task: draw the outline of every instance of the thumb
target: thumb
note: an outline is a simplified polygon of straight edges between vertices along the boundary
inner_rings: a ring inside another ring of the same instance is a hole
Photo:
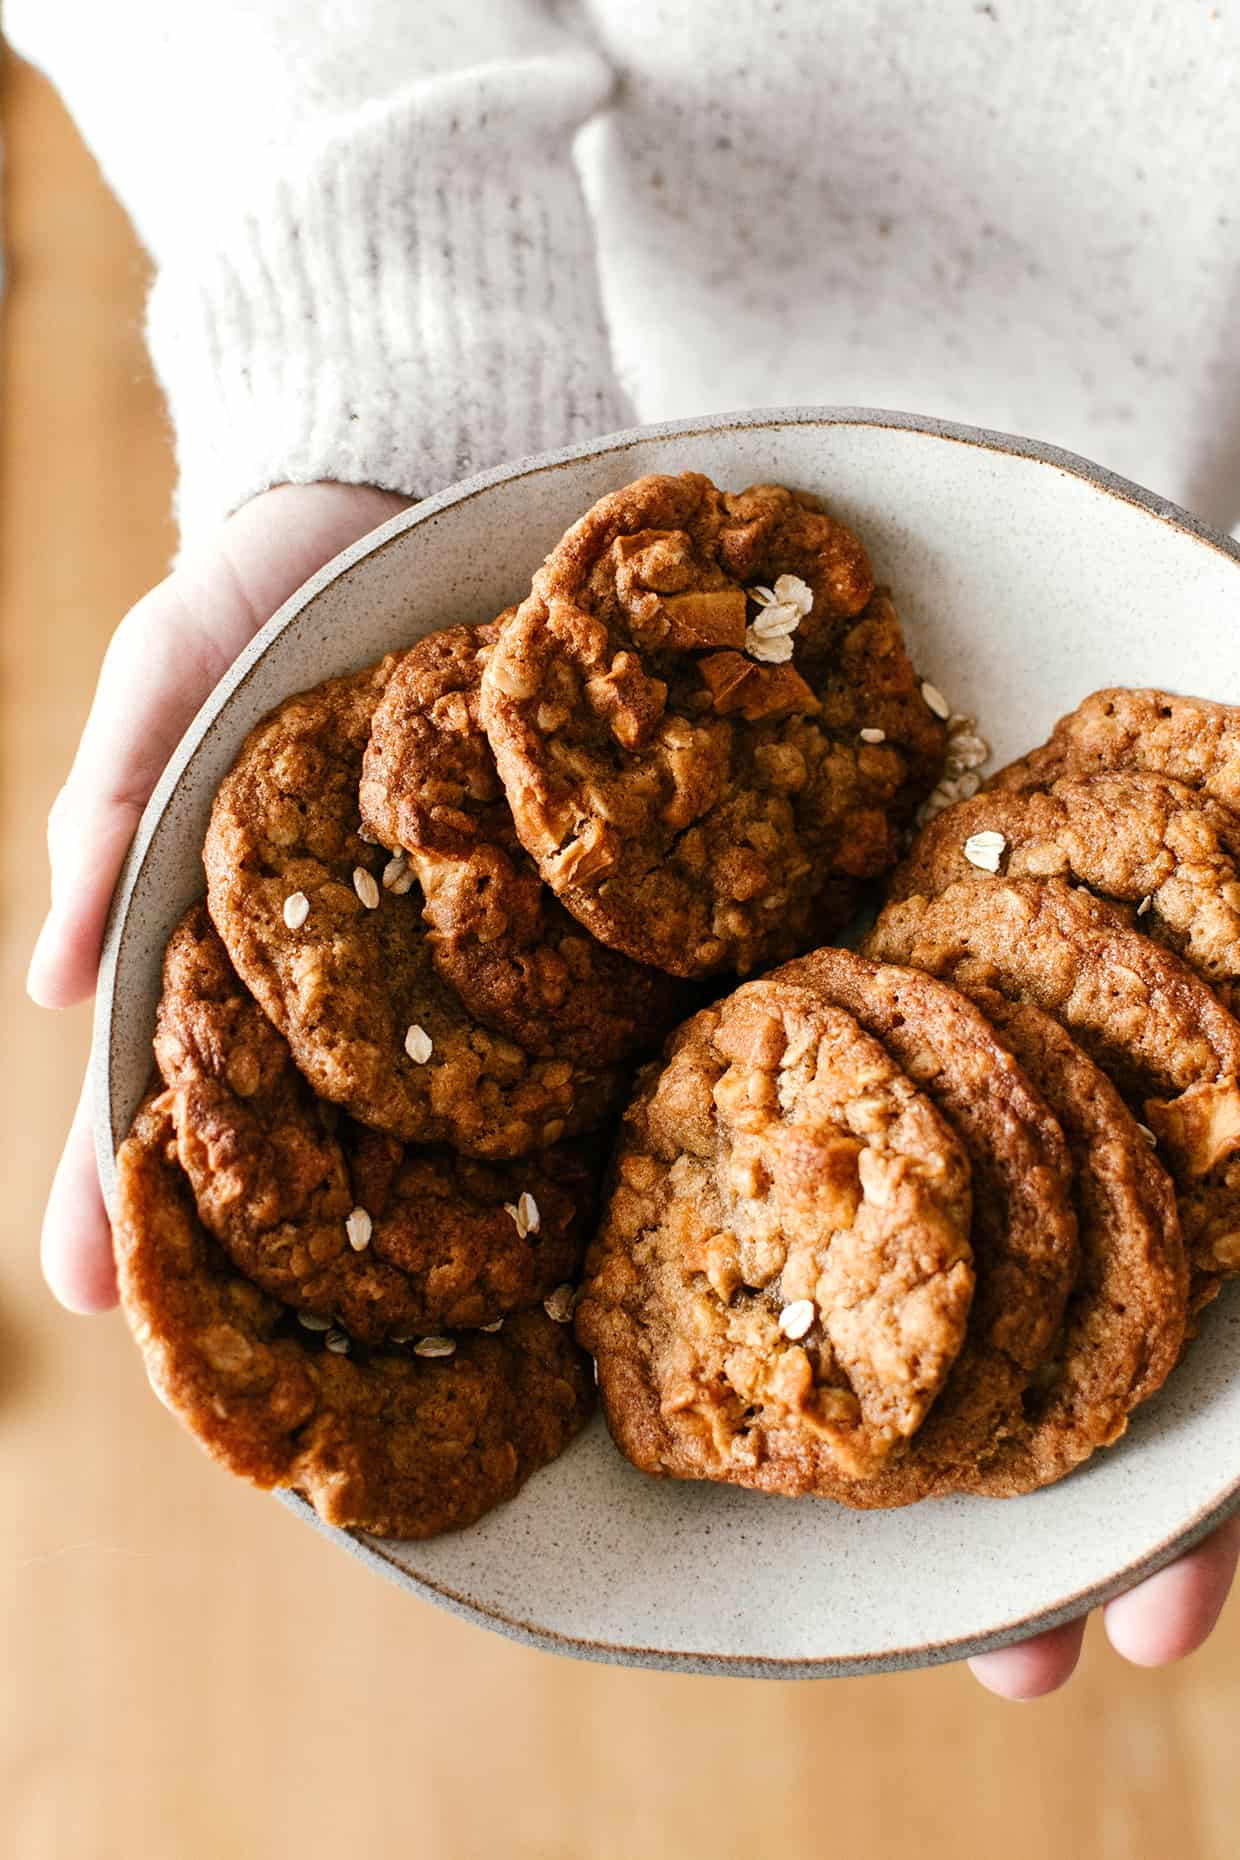
[[[200,706],[243,646],[299,585],[340,550],[407,505],[407,499],[369,487],[321,484],[278,487],[254,499],[126,615],[108,648],[94,701],[72,770],[52,809],[48,831],[53,900],[33,953],[26,986],[39,1005],[68,1006],[93,992],[103,931],[115,882],[142,811],[174,749]]]

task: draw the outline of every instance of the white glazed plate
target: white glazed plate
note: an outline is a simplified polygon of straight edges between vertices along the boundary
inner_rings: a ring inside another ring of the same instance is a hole
[[[148,1081],[163,944],[203,885],[200,852],[212,796],[253,723],[290,693],[366,663],[436,627],[489,619],[521,594],[549,546],[597,497],[645,472],[699,469],[729,489],[773,479],[814,491],[860,533],[896,599],[916,662],[958,710],[976,713],[1000,764],[1044,738],[1055,718],[1102,684],[1156,685],[1240,703],[1240,547],[1170,505],[1072,456],[1008,437],[892,413],[816,408],[755,413],[639,430],[487,474],[415,507],[340,556],[292,598],[239,659],[191,726],[143,818],[112,908],[98,998],[93,1064],[100,1168],[110,1198],[115,1152]],[[419,1594],[527,1642],[594,1659],[739,1675],[818,1676],[928,1664],[1013,1640],[1111,1596],[1198,1538],[1240,1498],[1240,1377],[1234,1376],[1240,1297],[1225,1293],[1208,1311],[1187,1362],[1136,1418],[1122,1442],[1055,1487],[1019,1500],[952,1499],[875,1514],[639,1475],[614,1450],[600,1421],[509,1504],[469,1530],[418,1545],[331,1531],[343,1546]]]

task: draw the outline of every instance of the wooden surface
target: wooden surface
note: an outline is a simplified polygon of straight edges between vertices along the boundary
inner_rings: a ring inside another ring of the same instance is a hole
[[[123,220],[47,87],[13,65],[2,78],[10,281],[4,311],[0,490],[0,775],[4,802],[2,951],[4,1241],[0,1257],[0,1718],[0,1848],[15,1860],[211,1860],[265,1855],[378,1860],[655,1860],[1002,1855],[1008,1860],[1223,1860],[1237,1854],[1234,1728],[1240,1704],[1240,1606],[1198,1658],[1164,1675],[1123,1670],[1093,1630],[1080,1676],[1066,1694],[1032,1707],[1006,1707],[982,1694],[962,1669],[816,1685],[706,1680],[592,1667],[525,1651],[408,1598],[345,1559],[269,1501],[213,1469],[150,1395],[119,1319],[77,1320],[55,1309],[40,1285],[35,1254],[42,1200],[88,1041],[87,1015],[41,1016],[21,996],[23,964],[45,900],[41,821],[70,755],[107,635],[121,613],[160,573],[170,550],[168,446],[139,334],[144,268]]]

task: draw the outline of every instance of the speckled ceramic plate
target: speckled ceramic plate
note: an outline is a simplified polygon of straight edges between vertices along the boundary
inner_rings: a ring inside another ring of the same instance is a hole
[[[699,469],[727,487],[779,479],[818,493],[867,540],[880,579],[891,583],[918,663],[959,709],[976,712],[1002,761],[1041,739],[1058,714],[1104,683],[1162,685],[1240,703],[1240,548],[1178,510],[1076,458],[1005,436],[865,410],[795,409],[649,428],[484,475],[418,506],[343,554],[292,598],[230,671],[186,735],[145,815],[117,892],[100,983],[94,1058],[99,1158],[110,1195],[114,1154],[147,1080],[162,947],[178,916],[202,888],[200,849],[213,793],[253,722],[289,693],[362,664],[434,627],[489,618],[521,593],[547,548],[595,498],[646,471]],[[425,1544],[385,1543],[333,1532],[341,1546],[418,1594],[530,1643],[596,1659],[741,1675],[825,1675],[926,1664],[998,1644],[1077,1613],[1160,1565],[1206,1530],[1240,1497],[1240,1298],[1234,1289],[1210,1308],[1187,1364],[1138,1416],[1123,1442],[1053,1489],[1017,1501],[949,1500],[889,1513],[855,1514],[831,1505],[645,1479],[620,1459],[599,1422],[509,1505],[470,1530]]]

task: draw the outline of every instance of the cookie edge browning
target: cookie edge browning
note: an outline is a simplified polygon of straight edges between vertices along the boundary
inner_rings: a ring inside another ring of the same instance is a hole
[[[981,987],[969,995],[1043,1093],[1064,1130],[1072,1160],[1081,1254],[1076,1284],[1068,1299],[1060,1345],[1070,1349],[1081,1303],[1090,1298],[1091,1197],[1082,1174],[1092,1173],[1113,1247],[1117,1228],[1124,1252],[1118,1260],[1112,1251],[1091,1291],[1096,1298],[1120,1294],[1125,1315],[1137,1306],[1140,1343],[1131,1378],[1118,1360],[1122,1381],[1111,1387],[1104,1410],[1087,1422],[1072,1419],[1073,1391],[1079,1379],[1067,1379],[1044,1413],[1004,1438],[961,1489],[991,1497],[1017,1497],[1055,1482],[1123,1435],[1131,1413],[1159,1390],[1182,1355],[1187,1325],[1189,1277],[1173,1185],[1111,1081],[1052,1017],[1028,1003],[1015,1002]],[[1067,1085],[1049,1079],[1040,1054],[1030,1053],[1034,1041],[1046,1043],[1048,1065],[1068,1067]],[[1111,1163],[1108,1175],[1092,1166],[1101,1151]],[[1120,1176],[1119,1192],[1112,1186],[1112,1174]],[[1152,1284],[1141,1283],[1143,1266]]]
[[[262,1490],[284,1485],[302,1494],[326,1523],[386,1537],[420,1539],[467,1526],[516,1494],[532,1473],[559,1455],[586,1422],[594,1399],[587,1369],[566,1328],[537,1312],[510,1320],[501,1336],[461,1339],[456,1356],[445,1363],[383,1356],[365,1365],[333,1356],[330,1373],[365,1395],[367,1381],[392,1374],[406,1387],[446,1378],[461,1361],[495,1382],[510,1404],[498,1438],[481,1452],[501,1448],[504,1467],[484,1468],[488,1488],[445,1503],[428,1516],[426,1498],[373,1499],[372,1490],[390,1469],[372,1441],[359,1443],[323,1388],[309,1347],[294,1336],[262,1337],[279,1319],[284,1309],[226,1264],[196,1218],[188,1186],[174,1159],[174,1134],[166,1096],[147,1099],[118,1153],[114,1233],[121,1304],[156,1394],[211,1456]],[[216,1321],[202,1277],[234,1280],[254,1310],[255,1344],[219,1313],[222,1346],[265,1351],[267,1375],[230,1413],[213,1369],[192,1333]],[[542,1384],[564,1390],[562,1423],[547,1442],[514,1439]],[[534,1360],[519,1341],[525,1332],[552,1345],[553,1373]],[[416,1475],[423,1485],[432,1483],[433,1467]]]
[[[914,1079],[962,1140],[974,1171],[975,1205],[973,1248],[978,1285],[965,1346],[921,1428],[902,1455],[869,1482],[839,1480],[827,1495],[855,1509],[896,1508],[960,1490],[951,1453],[954,1391],[972,1389],[984,1370],[995,1380],[994,1395],[986,1401],[987,1380],[979,1383],[977,1425],[986,1428],[988,1414],[997,1426],[1012,1410],[1056,1338],[1077,1271],[1079,1247],[1067,1147],[1061,1127],[1043,1098],[977,1008],[961,992],[920,971],[872,959],[828,945],[777,970],[816,988],[855,1016],[865,1030],[887,1046],[880,1017],[867,1017],[861,1005],[876,986],[893,1000],[902,988],[907,1007],[910,987],[918,998],[928,994],[986,1056],[994,1079],[1003,1079],[1009,1105],[1004,1127],[1021,1133],[1021,1145],[1032,1153],[1022,1167],[1010,1166],[992,1149],[982,1173],[996,1167],[1024,1239],[1017,1272],[1035,1287],[1045,1279],[1049,1294],[1036,1331],[1018,1334],[1013,1320],[1006,1323],[1007,1343],[995,1343],[992,1331],[1011,1314],[992,1310],[985,1237],[979,1238],[977,1224],[989,1187],[980,1180],[976,1143],[937,1096],[933,1080]],[[1050,1270],[1040,1274],[1035,1263],[1044,1249],[1028,1244],[1045,1230],[1054,1237],[1046,1253]],[[939,1434],[947,1432],[946,1457],[924,1458],[927,1441],[934,1450]],[[977,1438],[979,1455],[994,1437],[989,1428]],[[1034,1200],[1030,1178],[1035,1172],[1045,1200]],[[988,1335],[978,1336],[981,1323],[989,1325]],[[902,1055],[888,1046],[898,1064]]]
[[[1019,792],[1046,787],[1062,776],[1131,769],[1167,774],[1235,811],[1240,811],[1240,708],[1213,700],[1170,692],[1154,687],[1104,687],[1087,695],[1075,708],[1058,718],[1047,741],[999,769],[986,783],[987,789]],[[1177,768],[1144,759],[1140,746],[1152,720],[1148,712],[1180,708],[1203,725],[1217,725],[1220,733],[1229,727],[1237,731],[1236,754],[1232,779],[1226,779],[1181,765]],[[1144,707],[1146,716],[1130,714],[1123,727],[1123,736],[1104,757],[1086,752],[1081,739],[1093,716],[1111,704],[1133,713]]]
[[[548,886],[517,836],[487,735],[478,720],[477,732],[498,793],[487,805],[507,814],[509,839],[487,836],[487,817],[464,803],[465,827],[432,818],[434,809],[418,794],[411,800],[408,751],[400,748],[413,717],[425,718],[429,702],[454,695],[476,712],[481,702],[482,665],[517,608],[509,607],[493,622],[431,630],[400,656],[374,713],[358,793],[363,828],[406,863],[410,878],[416,875],[424,900],[422,913],[436,971],[480,1024],[539,1058],[570,1058],[600,1071],[649,1054],[689,1008],[688,984],[595,938]],[[447,893],[472,875],[492,899],[498,887],[528,931],[537,923],[543,934],[531,941],[514,937],[514,917],[498,936],[466,935],[441,921],[440,882],[447,875]],[[562,1003],[539,999],[541,952],[559,953],[558,927],[590,947],[588,974],[570,974]],[[431,690],[410,691],[411,677]],[[433,721],[426,726],[439,738],[443,726]]]
[[[531,591],[504,625],[481,680],[480,711],[520,837],[550,888],[595,938],[637,962],[689,981],[727,972],[751,973],[798,946],[794,939],[743,962],[722,943],[719,955],[703,958],[697,951],[720,938],[712,926],[688,954],[665,939],[652,951],[641,928],[648,921],[634,901],[617,908],[602,908],[597,887],[575,884],[548,869],[571,841],[556,818],[573,805],[569,791],[557,804],[545,754],[545,735],[529,721],[526,711],[542,681],[521,693],[530,676],[517,673],[514,665],[537,658],[533,630],[546,625],[560,596],[548,590],[548,579],[558,562],[571,563],[579,577],[583,561],[599,559],[621,535],[640,533],[653,519],[690,526],[695,500],[708,493],[720,502],[739,503],[754,492],[775,490],[826,520],[847,540],[852,569],[866,593],[862,600],[853,592],[831,611],[837,623],[860,621],[876,592],[867,551],[854,531],[824,510],[819,502],[782,485],[755,484],[738,493],[725,493],[702,473],[648,474],[599,498],[555,545],[534,577]],[[818,701],[793,667],[762,665],[746,660],[755,674],[788,673],[817,709]],[[660,494],[681,499],[681,510],[655,513],[646,507]],[[641,520],[625,517],[623,499],[642,499]],[[808,917],[821,885],[796,903]],[[585,856],[584,864],[612,828],[603,825]],[[814,656],[825,666],[831,662],[826,648]],[[594,617],[575,607],[591,623]],[[714,802],[698,819],[714,811]]]

